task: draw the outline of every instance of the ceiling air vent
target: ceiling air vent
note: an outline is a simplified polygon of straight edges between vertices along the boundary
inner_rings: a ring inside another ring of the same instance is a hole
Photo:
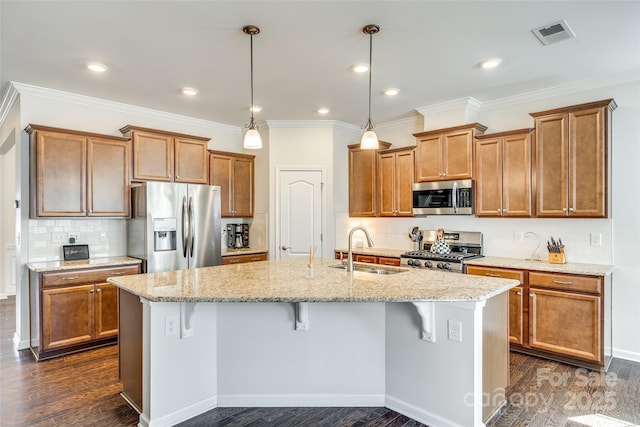
[[[533,33],[540,41],[544,45],[550,45],[571,38],[575,38],[575,35],[564,19],[550,24],[531,30]]]

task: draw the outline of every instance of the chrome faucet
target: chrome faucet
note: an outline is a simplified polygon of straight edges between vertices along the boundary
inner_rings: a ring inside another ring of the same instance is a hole
[[[353,239],[352,238],[355,231],[360,230],[364,232],[367,239],[367,243],[369,247],[373,247],[374,243],[370,236],[368,231],[362,226],[355,226],[350,232],[348,238],[348,255],[347,272],[352,272],[354,268],[353,261],[352,243]]]

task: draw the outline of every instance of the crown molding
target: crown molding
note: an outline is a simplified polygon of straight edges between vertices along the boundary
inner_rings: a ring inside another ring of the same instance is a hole
[[[459,109],[468,109],[476,113],[481,110],[482,102],[472,97],[461,98],[452,100],[430,105],[416,108],[415,110],[424,116],[431,114],[444,112]]]
[[[423,116],[414,115],[414,116],[407,117],[391,121],[381,123],[376,125],[375,128],[378,130],[385,130],[397,128],[403,128],[412,127],[418,125],[422,126],[424,120]]]
[[[305,128],[328,129],[339,129],[349,131],[360,131],[360,128],[354,125],[339,121],[333,120],[267,120],[267,125],[270,129],[283,128]]]
[[[3,126],[9,114],[16,103],[18,99],[19,93],[11,82],[8,85],[6,90],[3,95],[2,100],[0,103],[0,127]]]
[[[17,82],[11,82],[10,85],[20,94],[49,99],[67,102],[79,105],[103,109],[154,119],[159,119],[190,126],[196,126],[218,132],[239,135],[242,133],[242,129],[238,126],[227,125],[207,120],[152,109],[108,100],[86,96]]]

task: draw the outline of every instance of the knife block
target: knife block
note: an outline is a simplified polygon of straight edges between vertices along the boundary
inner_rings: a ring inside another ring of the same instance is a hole
[[[562,264],[566,263],[566,259],[564,249],[563,250],[562,248],[560,253],[549,253],[548,256],[548,262],[551,263],[555,263]]]

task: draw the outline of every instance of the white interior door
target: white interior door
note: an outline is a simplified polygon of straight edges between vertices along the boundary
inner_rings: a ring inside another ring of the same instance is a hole
[[[322,182],[323,174],[322,170],[298,170],[279,170],[278,174],[279,178],[278,223],[277,258],[282,259],[299,256],[309,257],[309,248],[313,247],[314,255],[321,257],[323,252],[322,241],[323,217],[322,192]]]

